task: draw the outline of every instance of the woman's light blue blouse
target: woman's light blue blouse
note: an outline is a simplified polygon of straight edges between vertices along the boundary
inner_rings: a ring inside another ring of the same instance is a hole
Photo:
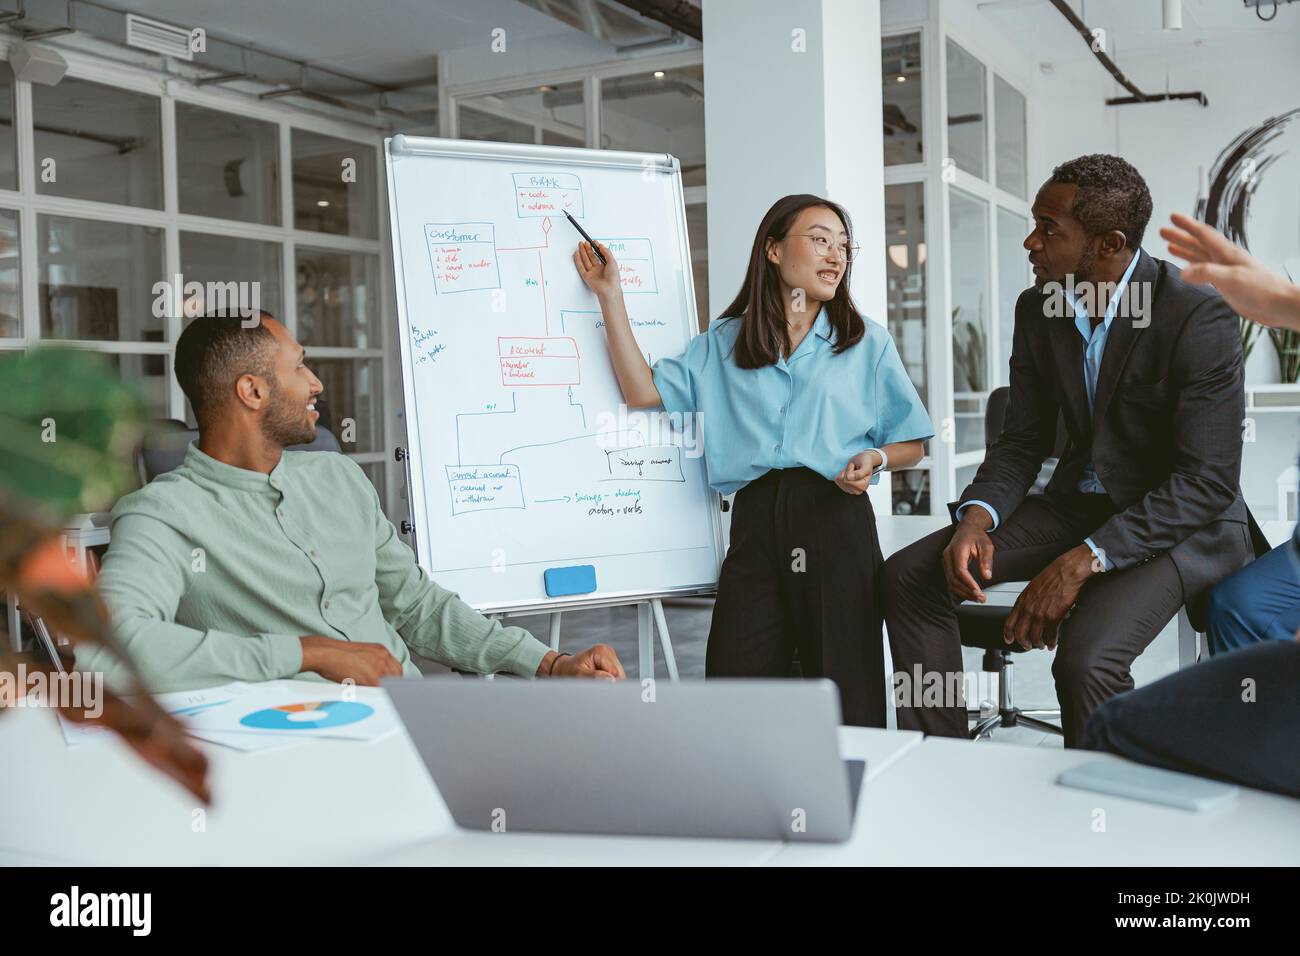
[[[868,448],[901,441],[934,437],[933,426],[904,368],[894,342],[885,327],[867,319],[864,337],[839,355],[833,354],[833,332],[823,307],[810,330],[789,359],[782,357],[773,365],[751,370],[737,368],[732,352],[743,320],[734,317],[715,319],[706,332],[695,337],[682,356],[657,360],[652,369],[654,381],[667,413],[698,413],[710,486],[721,494],[732,494],[770,470],[805,466],[832,480],[854,455]]]

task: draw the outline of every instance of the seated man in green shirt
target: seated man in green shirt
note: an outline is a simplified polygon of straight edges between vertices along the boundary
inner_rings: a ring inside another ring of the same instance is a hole
[[[523,629],[489,620],[428,578],[383,513],[375,490],[357,464],[341,454],[285,451],[284,447],[313,440],[321,383],[306,365],[304,350],[279,322],[263,312],[258,323],[247,329],[238,317],[194,319],[177,341],[174,370],[199,422],[199,435],[180,466],[120,500],[112,512],[112,541],[98,582],[117,638],[156,692],[293,677],[373,685],[386,676],[419,676],[408,649],[461,670],[536,676],[625,677],[613,649],[599,644],[577,655],[557,655]],[[80,670],[103,670],[110,686],[119,676],[110,656],[82,644],[76,652]]]

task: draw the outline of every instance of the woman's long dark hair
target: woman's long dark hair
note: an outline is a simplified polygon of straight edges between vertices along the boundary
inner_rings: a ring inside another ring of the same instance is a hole
[[[742,326],[735,345],[734,355],[737,366],[744,369],[755,369],[776,363],[781,354],[789,355],[790,346],[777,266],[769,261],[766,254],[767,240],[784,240],[800,211],[812,207],[827,207],[842,220],[850,247],[852,243],[852,227],[846,211],[838,204],[811,194],[787,195],[775,202],[763,217],[754,240],[745,280],[738,294],[723,315],[742,318]],[[833,298],[824,305],[834,334],[834,353],[839,353],[857,343],[865,333],[865,323],[849,293],[850,263],[845,261],[842,278]]]

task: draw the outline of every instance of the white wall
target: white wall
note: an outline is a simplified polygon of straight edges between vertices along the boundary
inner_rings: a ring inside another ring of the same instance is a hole
[[[1173,211],[1194,212],[1200,176],[1207,172],[1221,150],[1238,134],[1265,119],[1300,106],[1300,58],[1295,35],[1280,34],[1274,42],[1215,48],[1211,51],[1189,47],[1175,54],[1128,54],[1121,64],[1126,74],[1146,92],[1164,91],[1167,76],[1175,78],[1173,91],[1198,90],[1206,94],[1210,106],[1203,108],[1193,100],[1106,107],[1107,96],[1128,95],[1095,61],[1066,64],[1051,75],[1038,75],[1035,92],[1042,110],[1030,166],[1031,182],[1041,183],[1055,164],[1085,152],[1114,152],[1134,164],[1148,181],[1155,207],[1153,225],[1164,225]],[[1270,202],[1300,201],[1300,152],[1292,152],[1265,181],[1288,182],[1293,188],[1272,195]],[[1260,248],[1287,240],[1300,250],[1300,220],[1292,216],[1288,228],[1280,229],[1271,216],[1258,216]],[[1149,253],[1167,256],[1167,247],[1153,229],[1145,242]]]
[[[710,313],[719,316],[742,282],[754,234],[763,214],[780,196],[803,191],[825,196],[847,207],[861,251],[850,289],[860,308],[877,321],[884,322],[883,167],[880,87],[880,26],[878,5],[854,0],[763,0],[710,0],[704,6],[706,151],[708,164]],[[806,52],[792,50],[792,32],[804,30]]]

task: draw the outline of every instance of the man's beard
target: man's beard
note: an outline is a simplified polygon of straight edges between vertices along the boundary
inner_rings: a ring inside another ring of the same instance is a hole
[[[314,440],[316,432],[315,425],[301,417],[306,414],[305,405],[295,408],[290,402],[283,400],[277,388],[272,393],[272,403],[266,415],[262,420],[262,431],[268,441],[282,448],[298,444],[307,444]]]
[[[1096,261],[1096,255],[1092,249],[1084,249],[1072,270],[1067,271],[1066,275],[1059,280],[1054,280],[1047,276],[1034,276],[1033,283],[1036,290],[1042,293],[1050,282],[1055,282],[1064,285],[1071,275],[1073,279],[1073,286],[1078,286],[1089,281]]]
[[[1095,252],[1090,248],[1086,248],[1073,268],[1074,283],[1078,285],[1086,282],[1090,282],[1096,259]]]

